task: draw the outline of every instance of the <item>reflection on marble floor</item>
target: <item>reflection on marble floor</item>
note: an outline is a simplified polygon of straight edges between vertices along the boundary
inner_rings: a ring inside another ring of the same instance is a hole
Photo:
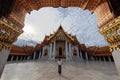
[[[120,80],[119,76],[118,76],[115,66],[116,65],[112,62],[93,62],[95,61],[87,62],[79,62],[63,63],[62,69],[63,67],[62,75],[60,76],[58,75],[57,70],[57,64],[56,62],[42,61],[29,61],[31,62],[27,62],[11,63],[7,64],[4,70],[1,80]]]

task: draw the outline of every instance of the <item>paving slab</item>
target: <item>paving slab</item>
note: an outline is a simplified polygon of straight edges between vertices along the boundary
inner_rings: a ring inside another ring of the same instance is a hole
[[[29,61],[27,62],[10,63],[6,64],[6,65],[2,75],[1,80],[120,80],[119,76],[116,69],[114,62],[91,61],[87,62],[86,61],[74,62],[63,62],[62,67],[62,75],[60,75],[56,72],[58,71],[58,66],[56,62],[42,61]]]

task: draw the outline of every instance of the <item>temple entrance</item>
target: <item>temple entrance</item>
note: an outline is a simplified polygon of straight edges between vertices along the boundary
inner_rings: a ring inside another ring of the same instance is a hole
[[[64,53],[63,49],[64,51],[63,47],[59,46],[57,50],[58,50],[56,58],[65,58]]]
[[[58,56],[61,57],[62,57],[62,47],[59,47],[59,52]]]

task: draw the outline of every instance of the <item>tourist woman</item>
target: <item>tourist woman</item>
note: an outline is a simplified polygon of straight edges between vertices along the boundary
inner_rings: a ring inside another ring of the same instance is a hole
[[[62,59],[60,57],[58,60],[58,74],[61,75],[62,71]]]

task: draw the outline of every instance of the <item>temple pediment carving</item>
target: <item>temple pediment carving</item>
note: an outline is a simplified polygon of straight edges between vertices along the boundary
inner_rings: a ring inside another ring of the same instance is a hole
[[[50,36],[49,36],[47,40],[50,42],[52,42],[56,40],[62,40],[70,42],[73,42],[74,40],[74,38],[66,32],[63,30],[62,26],[60,26],[56,32]]]

